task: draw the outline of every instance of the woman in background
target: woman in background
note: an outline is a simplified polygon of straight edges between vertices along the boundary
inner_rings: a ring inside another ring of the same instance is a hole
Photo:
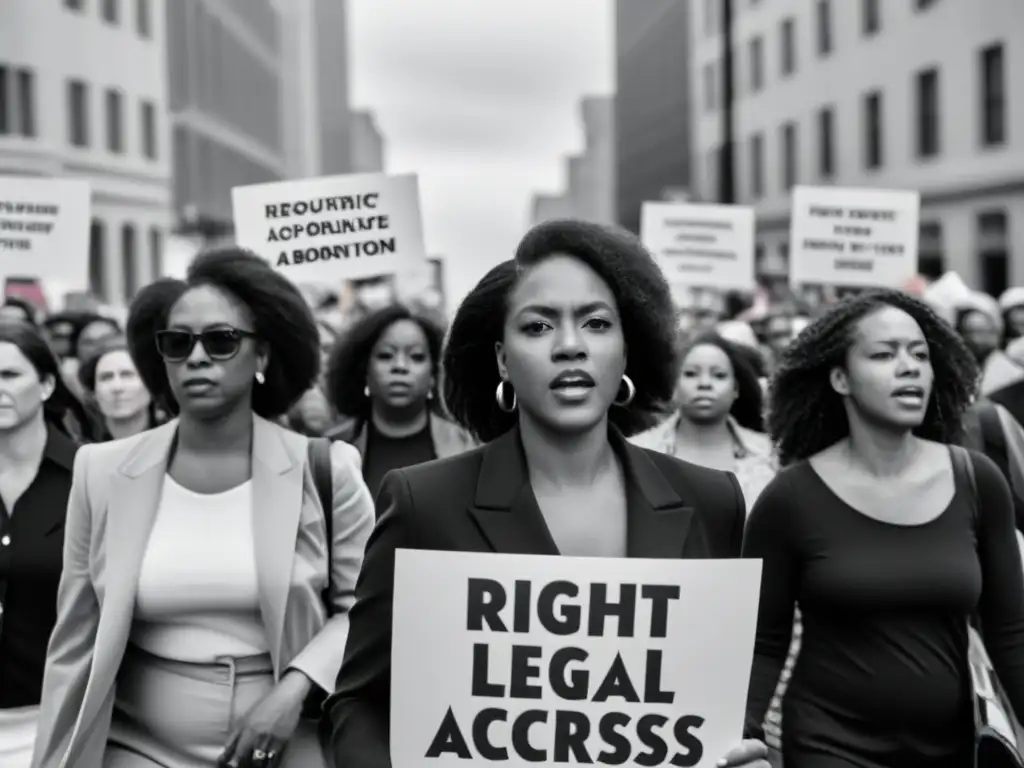
[[[160,423],[157,407],[141,379],[128,350],[127,342],[122,336],[106,338],[91,356],[83,361],[78,371],[79,381],[84,391],[98,411],[102,424],[102,431],[97,442],[129,437],[156,426]]]
[[[384,476],[392,470],[458,454],[474,446],[472,439],[461,429],[442,416],[438,392],[439,368],[444,330],[401,305],[393,305],[376,311],[359,320],[341,337],[330,356],[327,375],[327,393],[333,407],[346,421],[327,436],[353,444],[363,457],[363,476],[375,497]]]
[[[302,717],[334,683],[348,634],[348,611],[373,517],[373,502],[359,475],[357,452],[343,444],[332,445],[332,497],[324,506],[309,465],[309,440],[273,423],[315,381],[319,362],[315,324],[304,299],[293,285],[255,254],[232,248],[199,255],[183,280],[162,279],[143,288],[132,304],[128,325],[129,346],[146,388],[179,415],[175,421],[132,437],[82,449],[76,461],[56,625],[50,639],[34,768],[181,768],[315,766],[319,757],[311,721]]]
[[[1024,713],[1024,587],[1008,486],[992,462],[976,452],[963,460],[973,462],[977,495],[952,446],[962,439],[962,419],[978,384],[976,360],[950,326],[919,301],[897,291],[872,291],[840,304],[823,315],[787,349],[772,384],[768,425],[785,467],[761,494],[750,516],[744,538],[744,556],[763,560],[762,587],[748,708],[748,734],[758,735],[788,652],[795,605],[799,601],[804,628],[800,652],[783,703],[783,757],[786,768],[960,768],[973,765],[974,726],[968,665],[968,622],[976,614],[989,655],[1014,708]]]
[[[326,704],[321,741],[335,768],[389,768],[392,620],[395,552],[402,547],[457,552],[680,559],[736,556],[743,526],[744,505],[735,477],[633,446],[624,438],[641,431],[672,397],[676,376],[674,307],[664,276],[636,238],[621,231],[579,221],[551,221],[534,228],[521,241],[514,260],[492,269],[464,300],[452,324],[444,359],[446,401],[455,419],[485,446],[452,458],[389,472],[376,499],[381,517],[368,546],[352,615],[352,628],[335,694]],[[767,768],[766,745],[753,740],[732,751],[720,764]]]
[[[10,320],[0,323],[0,764],[5,768],[26,768],[30,765],[43,681],[46,645],[56,620],[57,589],[61,574],[65,518],[72,481],[72,467],[77,447],[63,427],[67,413],[80,407],[63,383],[58,363],[45,340],[30,324]]]

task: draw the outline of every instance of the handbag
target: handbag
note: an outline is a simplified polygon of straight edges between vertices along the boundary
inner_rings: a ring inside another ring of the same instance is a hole
[[[1020,752],[1021,729],[989,658],[979,631],[977,618],[973,617],[968,626],[968,666],[971,682],[971,693],[974,727],[974,767],[979,768],[1024,768],[1024,760]],[[973,512],[976,522],[979,516],[979,498],[973,463],[968,450],[955,445],[952,449],[954,473],[966,480],[971,490]]]

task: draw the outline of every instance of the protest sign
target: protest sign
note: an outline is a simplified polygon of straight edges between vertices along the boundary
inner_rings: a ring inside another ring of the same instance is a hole
[[[91,212],[91,193],[89,183],[79,180],[26,177],[0,176],[0,282],[37,279],[48,292],[58,295],[71,291],[83,291],[89,288],[89,236]]]
[[[266,258],[276,269],[295,282],[336,282],[396,273],[425,258],[417,179],[416,175],[355,174],[237,187],[232,190],[233,210],[237,244]]]
[[[396,555],[392,645],[391,756],[395,768],[582,763],[658,765],[709,768],[741,740],[758,608],[761,564],[758,560],[660,560],[553,557],[401,550]]]
[[[920,197],[917,192],[842,188],[820,188],[799,186],[793,189],[792,204],[789,268],[791,285],[813,284],[858,287],[882,287],[899,288],[917,273]]]
[[[751,290],[756,287],[754,256],[755,219],[752,207],[648,201],[643,203],[641,211],[641,239],[658,261],[669,283],[725,290]]]

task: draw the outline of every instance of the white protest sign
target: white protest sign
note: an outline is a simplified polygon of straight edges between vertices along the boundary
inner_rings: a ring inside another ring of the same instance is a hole
[[[34,278],[55,295],[89,289],[89,251],[91,208],[91,192],[89,184],[83,180],[0,176],[0,287],[7,278]]]
[[[799,186],[793,189],[792,203],[789,267],[790,285],[812,284],[857,287],[881,287],[900,288],[917,273],[920,199],[918,192],[843,188],[822,188]]]
[[[645,201],[641,209],[641,239],[658,261],[670,284],[729,290],[753,290],[756,286],[754,256],[755,218],[753,208],[743,206],[697,204]]]
[[[710,768],[741,741],[758,609],[761,568],[760,560],[663,560],[580,558],[399,550],[396,556],[392,638],[391,757],[394,768],[459,768],[495,765],[509,768],[566,763],[631,764]]]
[[[264,257],[279,271],[294,282],[335,282],[396,273],[425,258],[417,179],[416,175],[354,174],[236,187],[232,189],[233,211],[237,244]]]

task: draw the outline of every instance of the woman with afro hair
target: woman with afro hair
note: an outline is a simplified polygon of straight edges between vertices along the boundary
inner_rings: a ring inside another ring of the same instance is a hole
[[[626,439],[650,425],[672,398],[676,380],[675,319],[669,289],[658,267],[636,238],[622,231],[580,221],[551,221],[533,228],[520,242],[514,259],[492,269],[465,298],[451,326],[443,359],[445,401],[454,419],[485,445],[453,457],[392,471],[385,477],[376,501],[380,520],[369,542],[351,616],[351,630],[336,691],[326,704],[321,739],[335,766],[387,768],[389,761],[392,600],[396,549],[409,548],[461,552],[676,559],[738,556],[745,514],[742,495],[734,475],[693,465],[628,443]],[[720,764],[768,767],[765,744],[752,739],[734,749]]]
[[[785,467],[767,487],[753,508],[744,537],[744,556],[763,560],[762,588],[748,709],[748,735],[758,736],[789,649],[795,604],[799,601],[803,623],[802,644],[783,703],[782,755],[786,768],[959,768],[973,764],[973,716],[968,661],[970,620],[975,617],[990,656],[1015,710],[1024,713],[1024,592],[1009,489],[995,465],[982,455],[960,448],[963,415],[975,395],[977,362],[952,328],[918,300],[896,291],[872,291],[843,302],[810,325],[785,351],[772,382],[768,426]]]

